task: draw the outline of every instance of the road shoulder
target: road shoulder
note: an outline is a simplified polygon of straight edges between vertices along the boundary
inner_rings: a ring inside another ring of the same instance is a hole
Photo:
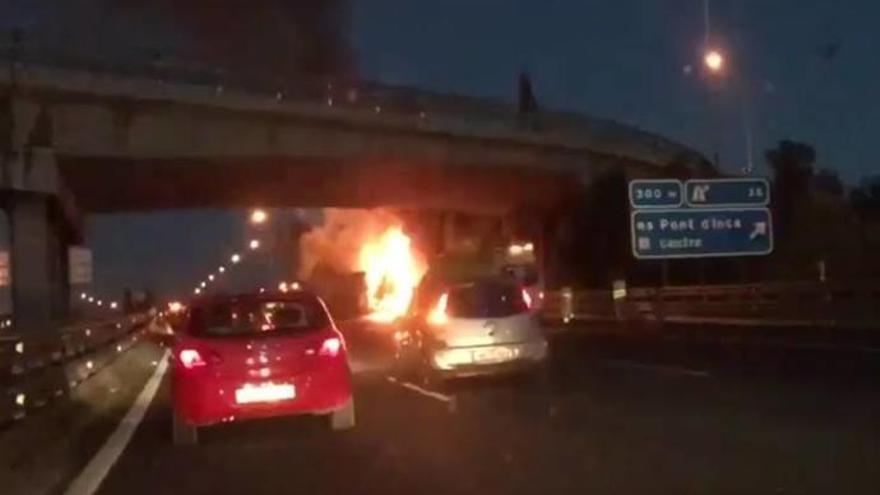
[[[57,402],[0,432],[0,485],[6,495],[55,493],[61,490],[83,467],[100,447],[136,398],[161,358],[162,351],[151,344],[141,342],[111,364],[74,389],[68,398]]]

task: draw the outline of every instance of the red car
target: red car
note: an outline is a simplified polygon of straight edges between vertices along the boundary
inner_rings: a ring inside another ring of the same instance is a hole
[[[326,415],[332,429],[347,429],[355,426],[354,405],[345,343],[322,301],[305,291],[280,295],[234,296],[194,301],[181,324],[182,332],[173,349],[172,365],[173,437],[175,443],[196,443],[198,428],[218,423],[246,419],[298,414]]]

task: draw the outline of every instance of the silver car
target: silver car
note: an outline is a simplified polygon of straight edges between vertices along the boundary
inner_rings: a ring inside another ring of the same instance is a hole
[[[548,356],[548,344],[534,311],[529,293],[507,278],[451,283],[425,282],[418,289],[409,315],[404,319],[395,334],[397,366],[401,372],[418,372],[422,378],[431,379],[500,373],[531,369],[541,369]]]

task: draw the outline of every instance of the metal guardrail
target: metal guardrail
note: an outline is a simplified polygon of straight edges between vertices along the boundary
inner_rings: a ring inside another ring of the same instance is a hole
[[[880,328],[880,285],[842,285],[805,282],[801,283],[773,283],[749,285],[705,286],[688,286],[653,288],[634,288],[616,295],[610,290],[576,291],[568,290],[546,293],[542,316],[552,321],[602,320],[620,322],[699,323],[751,326],[757,325],[819,327]]]
[[[140,330],[153,318],[147,312],[104,321],[65,327],[59,334],[32,338],[15,335],[0,336],[0,425],[26,417],[29,412],[44,406],[53,400],[64,396],[71,390],[111,362],[119,354],[131,347],[140,337]]]

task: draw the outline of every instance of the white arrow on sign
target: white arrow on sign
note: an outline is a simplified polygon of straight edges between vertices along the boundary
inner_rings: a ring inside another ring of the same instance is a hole
[[[767,222],[755,222],[753,230],[748,238],[753,241],[754,239],[761,235],[767,236]]]

